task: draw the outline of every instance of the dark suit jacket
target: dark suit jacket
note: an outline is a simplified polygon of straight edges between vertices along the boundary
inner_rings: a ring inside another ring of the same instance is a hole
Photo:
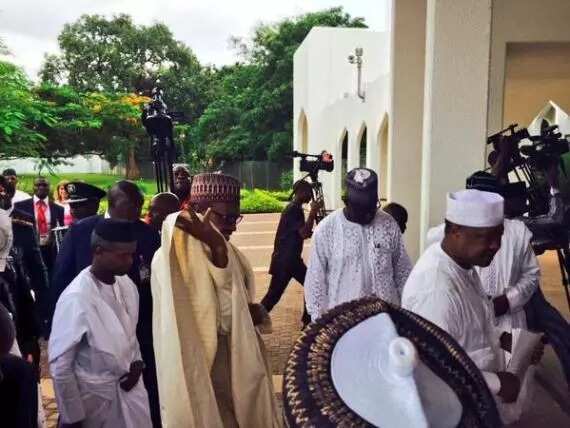
[[[47,313],[49,280],[47,270],[42,258],[38,240],[34,225],[33,220],[29,215],[14,208],[11,214],[13,234],[14,239],[11,254],[17,267],[21,271],[21,275],[30,279],[30,286],[34,290],[38,304],[42,320]]]
[[[64,208],[50,201],[48,204],[50,211],[50,227],[55,228],[59,223],[59,227],[64,225]],[[35,212],[33,202],[33,198],[18,202],[14,204],[15,209],[25,212],[30,215],[35,219]]]
[[[102,220],[103,216],[91,216],[73,224],[65,235],[60,251],[57,257],[52,281],[50,289],[51,303],[50,319],[52,318],[57,300],[63,291],[80,272],[92,263],[92,253],[90,244],[91,234],[97,223]],[[132,268],[128,274],[138,288],[139,296],[139,321],[137,327],[137,335],[141,346],[152,343],[152,297],[150,287],[150,266],[155,252],[160,246],[160,235],[149,226],[141,221],[137,221],[134,225],[134,230],[137,240],[137,247]]]

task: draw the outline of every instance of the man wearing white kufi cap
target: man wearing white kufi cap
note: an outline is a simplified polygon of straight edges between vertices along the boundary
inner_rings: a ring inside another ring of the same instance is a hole
[[[516,402],[520,388],[520,379],[513,374],[505,371],[505,364],[501,348],[510,350],[504,339],[508,337],[495,329],[492,303],[484,293],[475,266],[486,267],[491,263],[500,246],[503,232],[504,200],[499,194],[469,189],[448,194],[444,239],[428,248],[415,266],[404,288],[402,299],[402,306],[430,320],[449,333],[465,350],[483,373],[492,392],[498,396],[498,404]]]

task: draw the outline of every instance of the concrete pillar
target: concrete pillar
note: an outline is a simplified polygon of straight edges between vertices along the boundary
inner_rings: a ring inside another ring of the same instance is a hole
[[[464,188],[466,176],[485,165],[484,157],[487,128],[487,112],[488,96],[491,20],[492,11],[491,0],[427,0],[426,52],[426,67],[424,101],[423,149],[422,158],[421,240],[422,248],[428,228],[442,222],[444,218],[447,192]]]
[[[413,261],[419,256],[421,167],[422,127],[424,84],[426,1],[427,0],[393,0],[392,5],[391,46],[391,72],[390,95],[391,101],[388,125],[388,160],[382,164],[387,165],[388,171],[380,173],[388,179],[386,184],[387,194],[382,196],[388,200],[402,204],[409,212],[408,228],[405,237],[407,250]]]

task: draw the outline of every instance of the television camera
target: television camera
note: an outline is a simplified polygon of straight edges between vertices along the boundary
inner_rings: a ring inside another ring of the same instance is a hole
[[[493,173],[503,185],[505,199],[510,206],[516,199],[524,201],[516,214],[533,233],[532,245],[536,253],[541,253],[547,250],[556,250],[559,262],[562,280],[569,307],[570,303],[569,279],[570,275],[570,236],[569,231],[570,221],[566,214],[568,210],[558,190],[558,175],[560,170],[565,174],[565,170],[562,156],[570,151],[568,136],[563,136],[558,130],[558,125],[551,125],[543,119],[539,135],[531,136],[526,128],[517,129],[518,125],[514,124],[488,138],[487,143],[493,147],[488,159]]]
[[[319,171],[323,171],[332,172],[334,169],[334,162],[333,155],[325,150],[318,155],[301,153],[297,151],[293,151],[291,155],[294,158],[300,158],[300,171],[308,173],[302,179],[310,178],[313,191],[313,201],[320,203],[320,208],[315,219],[316,223],[319,223],[327,214],[325,207],[322,187],[322,183],[318,181],[318,175]]]
[[[156,87],[152,89],[151,95],[152,101],[143,106],[142,117],[142,122],[150,138],[151,145],[150,151],[154,166],[157,188],[157,192],[165,192],[173,190],[174,186],[173,168],[173,164],[176,160],[176,148],[173,139],[173,123],[175,118],[181,115],[173,112],[169,112],[166,104],[163,100],[163,89]]]

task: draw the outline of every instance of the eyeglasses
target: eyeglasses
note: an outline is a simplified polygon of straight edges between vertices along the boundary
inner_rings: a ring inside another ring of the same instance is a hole
[[[217,211],[210,208],[212,212],[218,216],[225,224],[234,225],[235,223],[235,225],[239,224],[242,220],[243,219],[243,215],[233,215],[235,214],[225,215]]]

